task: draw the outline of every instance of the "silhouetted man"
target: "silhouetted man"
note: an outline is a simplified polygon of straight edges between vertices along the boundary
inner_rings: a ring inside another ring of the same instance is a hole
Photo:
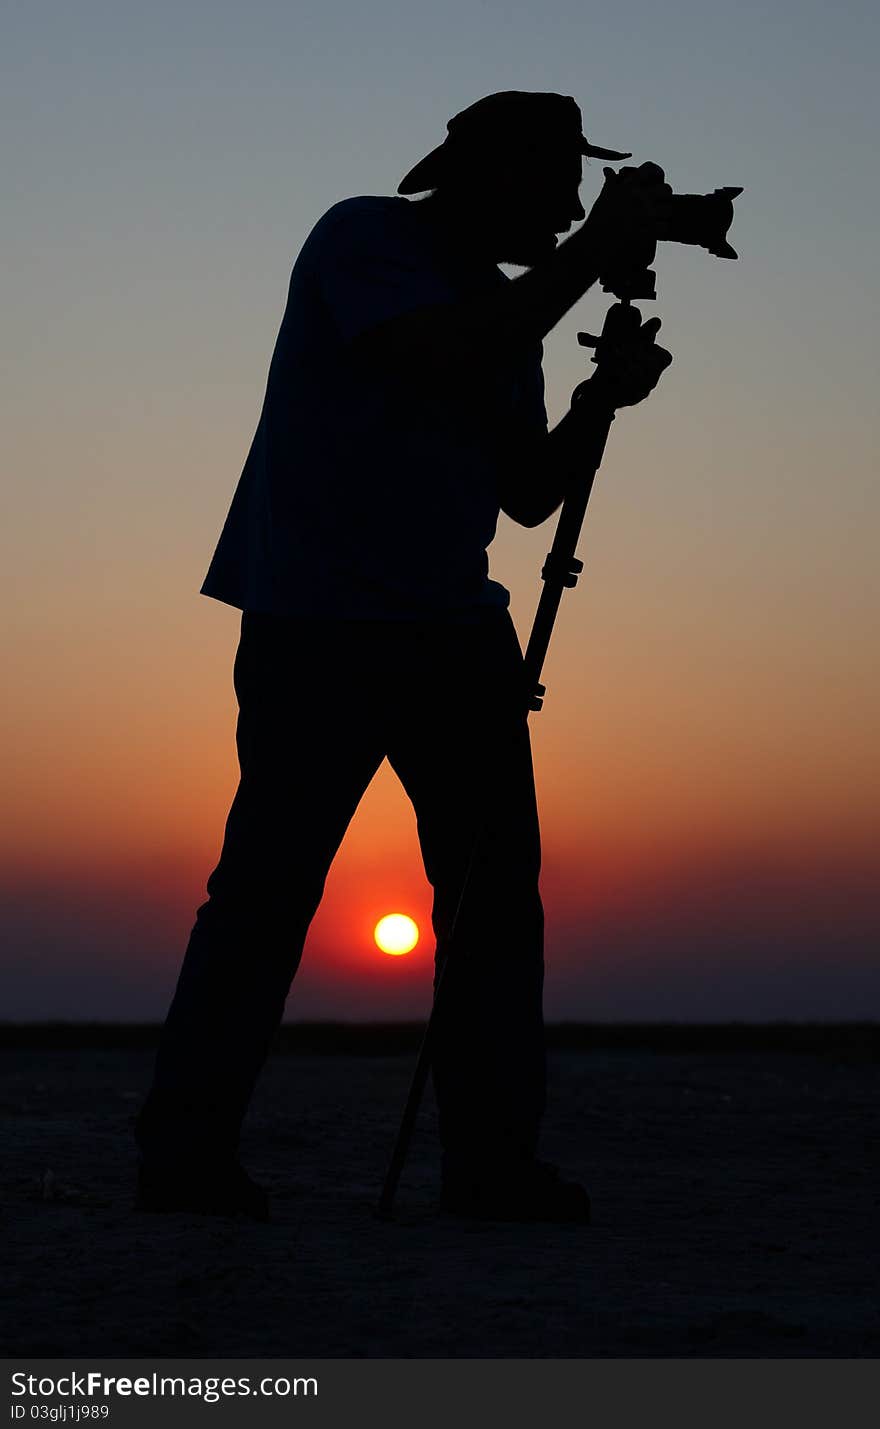
[[[141,1206],[267,1215],[266,1196],[236,1161],[240,1123],[275,1032],[331,862],[365,790],[386,756],[414,804],[438,939],[453,919],[477,819],[488,813],[488,828],[455,935],[458,949],[437,1027],[433,1072],[443,1150],[443,1204],[455,1213],[530,1219],[588,1220],[588,1194],[535,1156],[544,1101],[543,913],[539,890],[540,846],[520,646],[508,612],[509,592],[488,577],[487,554],[500,509],[527,527],[546,520],[584,466],[600,410],[642,400],[671,358],[651,342],[658,324],[591,380],[582,401],[549,433],[543,397],[542,339],[596,279],[605,261],[647,231],[651,217],[639,192],[604,194],[584,226],[557,249],[557,236],[585,215],[578,196],[584,153],[617,160],[630,156],[588,145],[573,98],[517,92],[489,96],[450,120],[447,139],[403,179],[399,194],[431,192],[427,198],[357,197],[336,204],[317,222],[296,259],[257,431],[202,591],[243,611],[234,672],[240,776],[217,866],[208,879],[163,1033],[152,1089],[138,1118]],[[530,269],[512,281],[497,266],[505,262]]]

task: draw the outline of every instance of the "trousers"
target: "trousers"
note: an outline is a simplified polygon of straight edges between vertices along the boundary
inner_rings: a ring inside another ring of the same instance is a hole
[[[136,1119],[135,1135],[144,1157],[157,1160],[234,1155],[252,1092],[272,1043],[333,858],[359,802],[384,758],[389,760],[414,807],[425,873],[433,889],[432,924],[439,949],[452,924],[478,828],[481,833],[439,1002],[432,1070],[444,1164],[534,1155],[545,1098],[543,911],[539,889],[540,841],[521,649],[508,612],[492,611],[476,623],[316,620],[244,610],[233,675],[238,707],[236,740],[241,777],[228,815],[219,861],[207,880],[208,899],[199,907],[162,1032],[150,1090]]]

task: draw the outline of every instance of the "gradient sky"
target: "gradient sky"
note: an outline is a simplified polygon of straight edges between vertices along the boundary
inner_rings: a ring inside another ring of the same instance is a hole
[[[198,593],[255,427],[292,264],[310,228],[331,203],[355,193],[393,193],[403,172],[442,139],[449,116],[486,93],[512,87],[574,94],[593,140],[663,164],[677,192],[744,184],[733,232],[738,265],[667,244],[658,259],[660,334],[676,360],[654,397],[616,420],[581,542],[586,574],[563,605],[546,668],[546,709],[531,721],[543,832],[549,1017],[755,1019],[878,1015],[878,497],[874,458],[877,396],[877,6],[866,3],[554,3],[341,3],[34,0],[7,6],[0,88],[6,176],[3,350],[4,810],[0,841],[8,1017],[163,1017],[236,784],[232,666],[241,615]],[[385,765],[367,795],[331,873],[287,1016],[419,1017],[429,1003],[431,942],[396,960],[373,950],[370,929],[383,912],[408,911],[427,929],[430,903],[409,804]],[[525,642],[553,524],[525,532],[503,518],[490,557]],[[547,339],[545,366],[551,424],[587,368],[574,333],[599,327],[607,300],[594,289]],[[602,164],[585,167],[584,204],[599,191]]]

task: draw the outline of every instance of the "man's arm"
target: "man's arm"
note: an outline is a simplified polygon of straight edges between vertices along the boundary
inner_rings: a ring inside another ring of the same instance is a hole
[[[572,408],[551,431],[537,436],[529,443],[516,442],[509,447],[504,460],[501,478],[500,505],[505,514],[524,527],[536,527],[549,518],[565,499],[573,481],[598,463],[601,447],[613,410],[597,389],[584,395],[576,408]]]
[[[512,439],[501,468],[500,508],[517,523],[529,527],[538,526],[552,514],[565,499],[573,481],[598,465],[610,421],[618,407],[636,405],[649,395],[672,360],[671,354],[654,342],[662,321],[654,316],[613,347],[605,349],[595,375],[575,389],[570,410],[553,430],[536,438],[529,444]]]
[[[533,346],[544,338],[566,312],[597,281],[599,269],[596,247],[585,224],[548,259],[492,293],[462,302],[431,306],[388,320],[359,335],[350,347],[354,361],[396,372],[418,371],[421,379],[471,383],[495,354],[507,354],[519,347]]]

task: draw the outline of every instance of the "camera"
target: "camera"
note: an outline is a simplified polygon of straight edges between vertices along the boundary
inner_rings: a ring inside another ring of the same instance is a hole
[[[725,238],[733,220],[733,200],[743,192],[742,187],[729,186],[717,189],[708,194],[674,194],[665,177],[664,171],[656,164],[646,163],[638,167],[627,167],[616,172],[610,168],[605,170],[606,185],[639,184],[653,203],[657,217],[656,232],[643,243],[638,253],[626,248],[615,261],[600,274],[602,289],[621,299],[656,298],[655,275],[649,267],[655,258],[657,241],[662,240],[700,246],[715,256],[732,259],[739,255]]]

